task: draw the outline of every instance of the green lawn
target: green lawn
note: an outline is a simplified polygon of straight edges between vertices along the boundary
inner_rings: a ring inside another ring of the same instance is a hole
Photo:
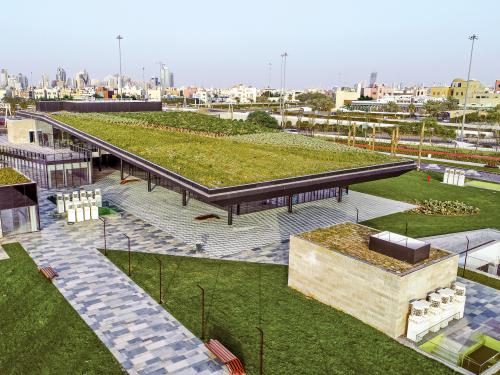
[[[457,275],[484,285],[500,290],[500,280],[493,277],[490,277],[478,272],[473,271],[468,269],[465,270],[465,274],[463,268],[459,268],[457,272]]]
[[[486,228],[495,228],[500,229],[500,216],[498,210],[500,206],[500,192],[468,187],[459,187],[441,183],[442,174],[431,172],[420,172],[414,171],[395,178],[375,181],[354,185],[350,188],[357,191],[401,201],[412,202],[416,200],[432,199],[441,200],[456,200],[464,202],[479,208],[480,214],[468,216],[447,216],[435,215],[431,216],[413,213],[398,213],[363,222],[363,224],[382,230],[388,230],[404,234],[406,219],[408,223],[408,235],[412,237],[419,237]],[[432,177],[430,183],[427,183],[427,174]],[[362,218],[362,207],[360,214]]]
[[[467,185],[473,187],[491,190],[494,190],[500,192],[500,184],[495,183],[491,182],[481,181],[477,180],[467,181]]]
[[[12,168],[8,167],[2,167],[4,168],[0,168],[0,186],[5,185],[7,185],[23,183],[29,182],[30,180]]]
[[[35,264],[19,244],[2,245],[9,255],[10,259],[0,261],[0,375],[37,374],[48,375],[89,374],[123,374],[121,367],[108,350],[53,285],[39,273]]]
[[[378,164],[395,160],[394,158],[353,148],[346,150],[345,146],[327,145],[327,141],[315,140],[323,147],[301,146],[299,142],[304,139],[297,135],[295,143],[290,144],[289,137],[277,144],[264,144],[247,140],[239,140],[220,137],[210,137],[149,127],[145,125],[136,123],[127,118],[127,123],[105,121],[100,114],[87,114],[87,117],[68,114],[53,115],[58,120],[93,135],[209,187],[221,187],[323,172],[333,170]],[[276,133],[269,133],[271,137]]]
[[[287,287],[287,266],[159,255],[163,263],[163,290],[165,302],[163,306],[193,332],[200,337],[200,291],[197,284],[205,288],[207,330],[206,338],[217,338],[242,359],[249,374],[258,374],[258,359],[259,337],[256,327],[262,327],[265,339],[264,350],[264,372],[268,374],[354,374],[401,374],[410,373],[410,369],[418,369],[423,374],[453,374],[452,370],[405,347],[377,330],[346,314],[310,299]],[[158,263],[153,254],[132,253],[132,279],[158,300]],[[127,253],[122,251],[108,251],[109,258],[125,272],[127,268]]]

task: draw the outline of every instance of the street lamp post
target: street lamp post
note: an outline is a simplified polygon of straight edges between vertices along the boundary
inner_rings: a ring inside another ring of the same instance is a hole
[[[268,85],[268,89],[270,89],[271,83],[271,74],[272,64],[270,61],[268,64],[269,70]]]
[[[118,40],[119,54],[119,91],[120,99],[122,99],[122,86],[123,82],[122,77],[122,69],[121,50],[121,40],[124,38],[120,35],[119,35],[115,38]]]
[[[286,86],[286,60],[288,55],[286,51],[281,55],[282,59],[282,77],[281,98],[281,118],[282,116],[281,123],[282,127],[286,126],[285,125],[285,108]]]
[[[124,234],[122,235],[127,238],[128,244],[128,276],[131,276],[131,252],[130,237],[128,235]]]
[[[155,256],[155,259],[158,261],[159,265],[159,304],[163,304],[162,291],[162,260]]]
[[[99,217],[99,218],[103,223],[103,230],[104,242],[104,246],[105,256],[107,256],[107,248],[106,231],[106,221],[103,217]]]
[[[463,111],[462,125],[461,127],[460,140],[463,141],[464,139],[464,130],[466,113],[467,101],[469,86],[471,67],[473,54],[474,44],[478,37],[478,36],[474,34],[469,37],[469,40],[471,40],[471,47],[469,63],[468,72],[467,78],[465,95]]]

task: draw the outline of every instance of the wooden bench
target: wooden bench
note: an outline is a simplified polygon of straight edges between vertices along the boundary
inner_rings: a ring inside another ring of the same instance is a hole
[[[246,374],[242,364],[238,358],[233,354],[217,340],[211,339],[205,344],[208,349],[218,358],[225,364],[231,374],[238,375],[244,375]]]
[[[58,276],[58,274],[53,268],[49,266],[50,267],[43,267],[39,268],[39,270],[48,280],[53,281],[51,280]]]

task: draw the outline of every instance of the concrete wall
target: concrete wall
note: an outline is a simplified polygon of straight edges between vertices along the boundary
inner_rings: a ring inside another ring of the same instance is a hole
[[[7,119],[7,125],[8,139],[10,143],[19,144],[24,144],[29,143],[29,131],[34,131],[34,136],[36,140],[36,124],[35,120],[31,119]]]
[[[406,333],[406,323],[409,311],[409,301],[419,298],[425,298],[428,293],[435,289],[449,286],[456,278],[458,255],[451,255],[438,262],[405,275],[399,275],[359,260],[322,247],[298,237],[292,236],[290,243],[288,285],[304,294],[335,308],[342,310],[351,315],[395,338]]]

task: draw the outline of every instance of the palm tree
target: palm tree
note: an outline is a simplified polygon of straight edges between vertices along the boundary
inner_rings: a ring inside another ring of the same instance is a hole
[[[416,106],[412,103],[410,103],[408,107],[408,112],[410,113],[410,117],[414,117],[414,115],[416,111]]]

